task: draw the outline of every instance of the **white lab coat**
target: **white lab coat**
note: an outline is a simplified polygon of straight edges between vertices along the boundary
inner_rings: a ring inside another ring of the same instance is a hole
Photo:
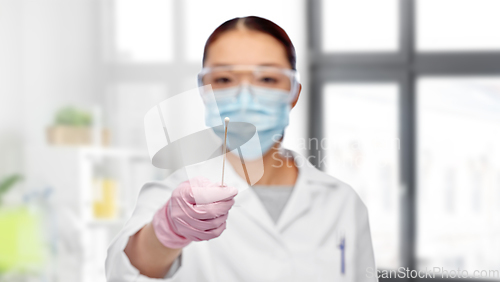
[[[375,265],[367,211],[366,207],[352,188],[339,180],[318,170],[297,153],[285,151],[293,155],[299,168],[299,175],[293,191],[277,223],[273,222],[257,196],[229,165],[226,170],[226,182],[238,188],[240,192],[235,198],[235,204],[229,212],[226,229],[219,237],[208,241],[192,242],[185,248],[166,279],[152,279],[142,275],[131,264],[124,252],[129,236],[133,235],[152,219],[155,212],[165,203],[179,183],[185,181],[187,176],[180,172],[176,172],[162,182],[150,182],[145,184],[139,195],[134,213],[109,248],[106,263],[106,275],[109,282],[136,281],[284,281],[377,281],[377,278],[367,278],[367,268],[375,269]],[[216,168],[199,165],[199,175],[215,174],[220,176],[220,165]],[[341,245],[342,238],[346,238],[343,251]],[[342,261],[344,261],[344,271],[342,271]]]

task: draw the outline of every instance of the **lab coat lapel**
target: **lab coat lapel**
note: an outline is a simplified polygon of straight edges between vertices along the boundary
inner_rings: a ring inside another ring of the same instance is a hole
[[[298,178],[294,187],[291,195],[277,223],[277,227],[280,233],[282,232],[298,218],[306,213],[311,208],[313,200],[318,188],[314,181],[311,181],[311,177],[314,178],[317,171],[304,157],[290,150],[286,150],[286,154],[291,154],[299,171]],[[299,157],[302,160],[298,161]]]
[[[240,206],[234,208],[242,209],[243,213],[250,218],[257,224],[264,228],[277,239],[280,240],[280,234],[291,224],[298,218],[304,214],[311,208],[312,202],[319,189],[317,181],[321,179],[322,175],[317,169],[302,156],[295,152],[285,149],[284,154],[292,156],[299,171],[299,175],[290,197],[277,223],[273,222],[267,211],[256,194],[248,185],[245,180],[238,176],[235,170],[230,164],[226,172],[231,179],[231,184],[236,186],[240,192],[235,198],[235,205]]]
[[[239,177],[232,167],[228,165],[228,169],[226,172],[231,178],[231,184],[236,186],[239,191],[238,195],[234,198],[236,207],[233,207],[233,209],[241,209],[242,213],[248,217],[254,222],[265,230],[278,241],[281,242],[281,240],[275,224],[266,210],[261,201],[255,193],[249,186],[246,181]]]

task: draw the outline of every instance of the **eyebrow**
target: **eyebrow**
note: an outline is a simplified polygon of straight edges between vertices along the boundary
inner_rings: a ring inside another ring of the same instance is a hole
[[[264,64],[260,64],[260,66],[272,66],[279,67],[283,67],[282,65],[274,63],[268,63]]]

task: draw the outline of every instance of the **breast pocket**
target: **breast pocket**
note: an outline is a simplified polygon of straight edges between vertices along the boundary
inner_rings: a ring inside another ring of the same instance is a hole
[[[328,242],[318,249],[317,254],[318,252],[317,258],[318,270],[320,274],[321,281],[353,281],[354,276],[355,262],[354,256],[355,246],[351,244],[348,236],[341,232],[332,235]],[[354,240],[352,240],[353,244]]]

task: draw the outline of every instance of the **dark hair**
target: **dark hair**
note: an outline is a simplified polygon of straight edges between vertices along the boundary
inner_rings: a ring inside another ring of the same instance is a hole
[[[285,47],[287,58],[293,70],[296,70],[296,56],[295,49],[290,39],[285,31],[279,26],[273,22],[264,18],[253,16],[241,17],[234,18],[225,22],[215,29],[206,42],[204,50],[202,63],[204,64],[206,59],[209,46],[221,36],[225,32],[236,29],[239,21],[241,21],[243,26],[248,29],[265,33],[275,38]]]

